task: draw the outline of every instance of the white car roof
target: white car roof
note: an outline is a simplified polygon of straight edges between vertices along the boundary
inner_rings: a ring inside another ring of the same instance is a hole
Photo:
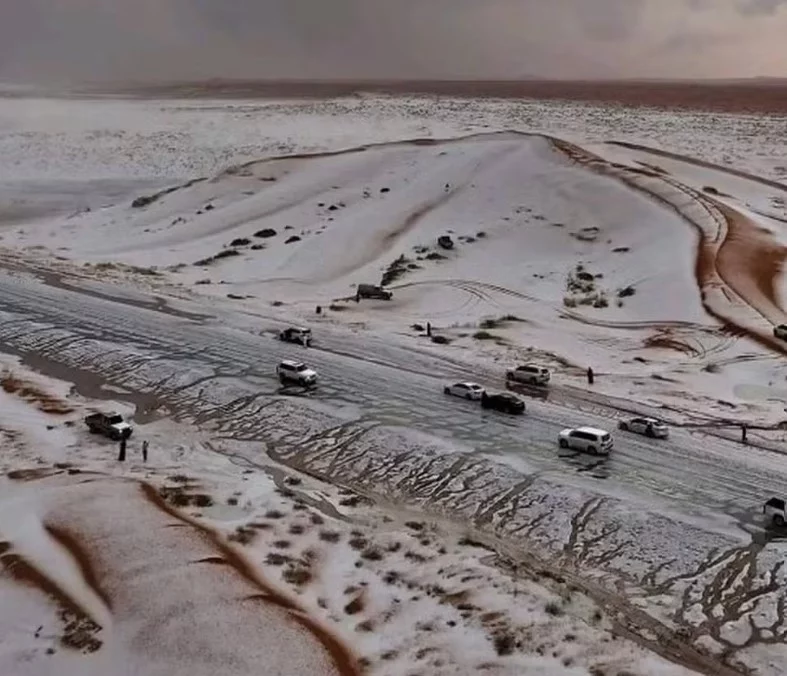
[[[455,384],[463,386],[470,388],[471,389],[482,389],[482,386],[476,383],[468,381],[463,381]]]
[[[587,426],[580,427],[574,428],[569,431],[579,431],[599,436],[610,434],[605,430],[601,429]]]
[[[296,368],[300,367],[304,365],[302,362],[295,360],[285,359],[280,362],[281,365],[290,366],[288,367]]]

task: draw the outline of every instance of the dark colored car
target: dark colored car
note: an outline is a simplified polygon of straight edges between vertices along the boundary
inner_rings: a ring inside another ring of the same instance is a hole
[[[489,394],[485,392],[481,398],[481,404],[483,408],[495,410],[505,413],[514,414],[524,414],[526,407],[524,401],[515,394],[508,392],[504,392]]]

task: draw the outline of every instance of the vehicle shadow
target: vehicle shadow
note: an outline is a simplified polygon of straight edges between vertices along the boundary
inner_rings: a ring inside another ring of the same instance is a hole
[[[735,519],[740,527],[751,536],[753,543],[764,547],[771,543],[780,543],[787,542],[787,527],[779,527],[770,522],[761,512],[760,508],[743,508],[733,505],[724,510],[727,514]]]
[[[608,456],[595,456],[569,449],[559,449],[558,458],[571,467],[576,473],[589,475],[594,478],[603,479],[608,479],[611,473]]]
[[[315,395],[316,391],[316,386],[308,386],[289,384],[281,384],[275,393],[282,396],[303,397],[310,397]]]

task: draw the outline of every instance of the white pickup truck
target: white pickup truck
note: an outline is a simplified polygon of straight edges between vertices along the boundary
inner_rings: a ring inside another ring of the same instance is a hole
[[[763,513],[775,527],[784,527],[787,522],[787,505],[784,499],[772,497],[763,505]]]

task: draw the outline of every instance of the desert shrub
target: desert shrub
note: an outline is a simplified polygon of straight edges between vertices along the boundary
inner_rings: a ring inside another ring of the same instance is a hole
[[[475,332],[472,337],[477,340],[495,340],[497,337],[493,334],[487,331],[484,330]]]
[[[338,542],[341,536],[339,532],[334,531],[322,530],[319,535],[320,540],[327,542],[334,543]]]
[[[277,230],[270,228],[264,228],[254,233],[254,237],[263,238],[268,238],[273,237],[277,235]]]
[[[446,257],[438,252],[432,251],[425,255],[426,260],[434,261],[437,260],[444,260]]]
[[[297,235],[293,235],[291,236],[285,240],[285,244],[288,244],[297,242],[301,240],[301,238]]]
[[[198,507],[208,507],[213,505],[213,501],[212,497],[206,494],[195,494],[192,499],[194,504]]]
[[[636,291],[635,286],[629,285],[625,287],[618,290],[617,294],[618,298],[622,298],[629,297],[635,295]]]
[[[230,243],[230,246],[234,247],[239,246],[246,246],[252,243],[249,238],[241,237],[233,239]]]
[[[255,529],[239,526],[236,530],[228,536],[228,540],[242,544],[248,544],[256,537],[256,533]]]
[[[430,341],[436,344],[445,345],[450,344],[451,340],[448,337],[440,335],[433,335]]]
[[[555,617],[560,616],[564,614],[564,610],[560,604],[554,601],[549,601],[546,605],[544,609],[546,613],[550,615]]]
[[[354,536],[347,542],[351,547],[356,550],[362,550],[366,548],[368,544],[368,542],[366,538],[359,536]]]
[[[212,256],[196,261],[193,265],[200,266],[206,266],[222,259],[241,255],[238,250],[230,248],[231,249],[225,249]]]
[[[485,329],[493,329],[499,327],[500,321],[496,319],[483,319],[480,324],[480,328]]]
[[[387,286],[401,277],[406,273],[408,264],[410,263],[409,259],[402,254],[390,264],[382,276],[380,284],[382,286]]]
[[[496,634],[493,638],[493,643],[496,653],[500,656],[504,656],[511,655],[514,651],[516,643],[515,639],[512,634],[506,632]]]
[[[303,586],[309,583],[313,578],[311,571],[303,566],[291,566],[286,568],[282,574],[283,579],[288,583],[297,586]]]
[[[383,555],[381,550],[378,547],[372,546],[365,548],[361,553],[361,558],[372,561],[379,561],[383,559]]]

